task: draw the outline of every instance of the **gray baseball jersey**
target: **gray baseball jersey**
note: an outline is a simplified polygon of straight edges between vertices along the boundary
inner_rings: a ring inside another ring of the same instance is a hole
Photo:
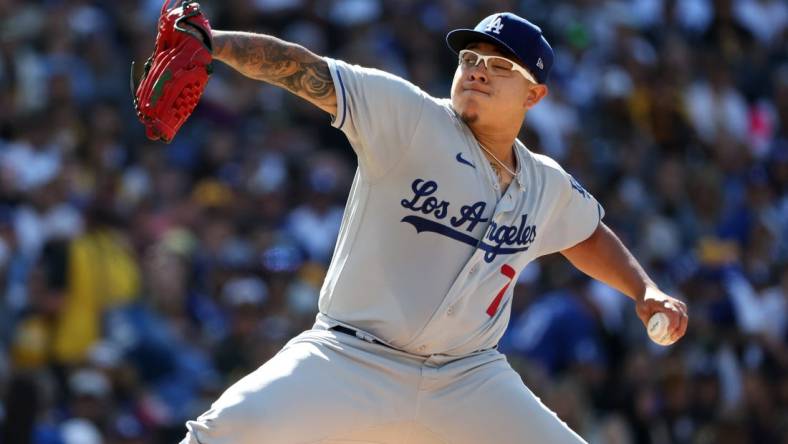
[[[591,235],[604,214],[600,204],[551,158],[530,152],[518,139],[514,146],[520,170],[506,190],[499,190],[497,180],[470,129],[454,112],[448,99],[435,99],[410,83],[387,73],[328,59],[337,93],[338,111],[332,123],[347,135],[360,163],[349,196],[333,259],[321,292],[319,309],[324,321],[351,325],[398,349],[418,355],[444,354],[458,356],[495,346],[509,321],[511,296],[517,275],[532,259],[571,247]]]
[[[290,341],[276,356],[228,389],[201,417],[189,422],[183,444],[322,443],[410,443],[415,444],[536,443],[577,444],[585,442],[530,392],[502,354],[493,349],[508,323],[513,282],[528,262],[541,255],[563,250],[587,238],[598,225],[603,212],[595,200],[551,159],[530,152],[518,141],[515,145],[520,172],[503,194],[471,131],[453,112],[449,101],[432,98],[404,80],[382,72],[328,60],[338,97],[338,112],[332,124],[345,132],[360,159],[333,258],[319,301],[320,312],[315,327]],[[331,328],[341,324],[362,330],[355,337]]]

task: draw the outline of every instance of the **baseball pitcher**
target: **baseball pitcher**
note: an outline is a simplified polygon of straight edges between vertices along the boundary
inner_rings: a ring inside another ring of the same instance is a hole
[[[266,35],[215,30],[181,36],[202,42],[191,44],[184,70],[207,78],[205,52],[246,76],[280,86],[329,113],[332,125],[345,133],[359,160],[333,257],[320,297],[315,327],[292,339],[277,355],[231,387],[201,416],[188,423],[184,444],[397,443],[578,443],[585,442],[532,394],[496,347],[509,321],[514,283],[525,266],[538,257],[560,251],[576,268],[630,296],[644,325],[658,312],[667,316],[668,328],[662,343],[676,342],[685,332],[688,318],[685,304],[661,292],[602,219],[605,213],[599,202],[552,159],[532,152],[517,137],[527,112],[548,94],[547,82],[555,54],[539,27],[513,13],[497,13],[485,18],[475,28],[452,30],[445,40],[459,58],[449,98],[435,98],[400,77],[317,55],[300,46]],[[177,102],[182,93],[173,67],[166,81],[155,53],[144,84],[160,86],[153,94]],[[151,135],[170,141],[183,119],[164,126],[165,118],[151,118],[150,91],[143,90],[137,105]],[[195,92],[191,91],[187,103],[189,113]]]

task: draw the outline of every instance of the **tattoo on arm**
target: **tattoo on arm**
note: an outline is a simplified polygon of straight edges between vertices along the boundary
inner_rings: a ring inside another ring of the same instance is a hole
[[[286,89],[332,114],[336,114],[336,94],[332,78],[326,61],[300,45],[293,44],[271,36],[240,32],[213,31],[214,57],[227,64],[248,77],[268,82]]]

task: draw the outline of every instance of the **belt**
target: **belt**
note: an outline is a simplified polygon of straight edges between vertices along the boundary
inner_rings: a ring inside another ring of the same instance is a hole
[[[366,334],[354,329],[340,325],[337,325],[330,328],[330,330],[334,330],[366,341],[372,343],[386,346],[387,345],[373,338]]]

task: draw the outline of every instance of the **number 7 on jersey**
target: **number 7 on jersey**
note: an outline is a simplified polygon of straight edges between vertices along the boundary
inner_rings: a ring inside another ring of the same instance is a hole
[[[507,264],[503,264],[501,268],[501,274],[502,274],[509,279],[505,286],[500,290],[487,309],[486,312],[490,317],[494,316],[503,297],[503,296],[510,285],[515,275],[515,271],[512,267]]]

